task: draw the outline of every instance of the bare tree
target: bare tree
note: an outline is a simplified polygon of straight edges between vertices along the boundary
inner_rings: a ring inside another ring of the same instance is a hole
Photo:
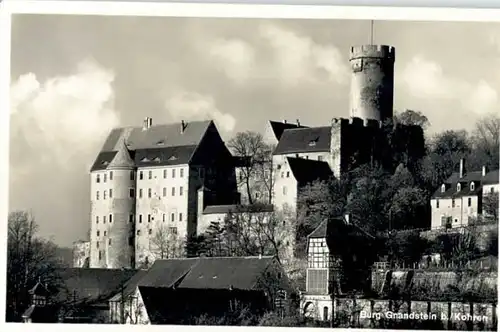
[[[471,162],[476,164],[471,166],[476,169],[480,169],[482,166],[486,166],[492,169],[498,168],[499,155],[500,151],[500,115],[493,113],[483,117],[476,122],[471,138],[474,151],[471,155]]]
[[[59,281],[56,271],[60,264],[57,258],[56,245],[51,242],[36,237],[36,232],[38,227],[32,214],[26,211],[16,211],[9,214],[8,221],[8,228],[7,277],[7,320],[17,320],[24,309],[25,310],[28,304],[28,291],[38,280],[49,284],[55,287],[59,286]]]
[[[239,177],[238,181],[239,185],[245,193],[249,204],[253,204],[256,200],[256,193],[260,193],[264,195],[264,200],[269,203],[271,202],[273,181],[272,166],[272,147],[266,144],[263,137],[260,133],[249,131],[240,132],[228,142],[228,146],[234,155],[242,159],[242,163],[239,168]]]
[[[180,238],[177,233],[177,228],[173,227],[169,227],[162,223],[156,227],[150,239],[150,249],[155,259],[177,258],[183,256],[183,242]]]

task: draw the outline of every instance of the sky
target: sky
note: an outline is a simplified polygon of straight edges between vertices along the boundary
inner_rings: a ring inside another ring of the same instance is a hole
[[[350,71],[348,59],[350,46],[370,43],[370,22],[351,20],[291,20],[109,17],[101,16],[15,15],[12,20],[11,78],[10,177],[9,210],[31,210],[40,227],[39,235],[51,239],[61,246],[71,246],[73,241],[85,238],[89,227],[90,205],[89,169],[110,130],[117,126],[140,125],[146,116],[152,117],[154,123],[213,118],[226,141],[238,131],[250,130],[263,132],[267,120],[297,120],[311,126],[328,125],[333,117],[348,117]],[[498,111],[500,80],[500,23],[471,23],[376,21],[374,25],[374,43],[396,47],[395,80],[395,110],[419,110],[430,119],[429,134],[449,129],[470,129],[478,118],[485,114]]]

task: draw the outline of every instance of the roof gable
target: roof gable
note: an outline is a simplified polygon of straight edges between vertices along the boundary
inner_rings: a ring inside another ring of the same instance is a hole
[[[315,127],[311,128],[285,129],[273,154],[275,155],[296,153],[317,152],[330,152],[331,127]]]
[[[327,162],[308,159],[300,158],[296,158],[288,157],[287,160],[293,175],[300,185],[304,185],[317,180],[326,180],[332,176],[333,176],[333,172]]]
[[[480,194],[483,185],[488,184],[499,184],[499,170],[489,171],[484,177],[481,171],[468,172],[460,179],[459,172],[455,172],[445,180],[444,184],[446,188],[444,192],[442,190],[442,184],[437,188],[432,197],[435,198],[450,198],[466,196],[474,196]],[[457,192],[457,184],[461,183],[461,190]],[[470,185],[473,181],[475,185],[472,191]]]
[[[280,140],[282,135],[285,130],[289,129],[304,128],[309,128],[298,124],[290,123],[273,121],[269,121],[272,131],[275,137],[278,141]]]

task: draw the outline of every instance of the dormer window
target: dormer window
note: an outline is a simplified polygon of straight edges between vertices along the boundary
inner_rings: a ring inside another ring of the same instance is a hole
[[[163,140],[161,140],[157,142],[156,145],[157,145],[161,146],[165,144],[165,141]]]
[[[476,183],[472,182],[470,184],[470,191],[474,191],[475,189],[475,184]]]
[[[459,183],[457,183],[457,189],[456,187],[457,192],[460,192],[461,190],[461,184]]]
[[[441,188],[441,192],[443,192],[443,194],[446,190],[446,185],[444,184],[442,184]]]
[[[316,142],[317,141],[314,140],[310,141],[308,145],[311,147],[312,147],[316,146]]]

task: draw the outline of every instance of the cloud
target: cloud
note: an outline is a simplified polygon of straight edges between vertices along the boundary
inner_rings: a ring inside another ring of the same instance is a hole
[[[213,97],[194,92],[182,91],[178,91],[174,93],[166,100],[165,105],[170,114],[175,121],[186,120],[200,120],[213,119],[220,128],[224,131],[229,132],[233,131],[237,120],[230,114],[224,113],[217,108],[216,103]]]
[[[282,78],[284,82],[292,85],[304,82],[323,82],[328,81],[336,83],[345,83],[349,75],[348,69],[346,65],[347,61],[343,58],[342,53],[333,45],[325,45],[319,44],[307,36],[302,36],[292,31],[273,25],[262,25],[259,30],[260,36],[268,42],[273,50],[274,62],[273,66],[278,70],[277,74]]]
[[[426,59],[421,56],[416,56],[406,65],[402,75],[405,85],[411,96],[420,99],[426,100],[442,107],[444,103],[449,103],[462,110],[469,112],[469,114],[482,114],[494,111],[498,104],[499,99],[497,91],[486,80],[480,80],[474,83],[468,81],[457,77],[448,76],[445,74],[441,65],[435,62]]]
[[[212,58],[220,60],[216,62],[216,63],[223,72],[231,79],[239,83],[244,82],[251,77],[256,68],[255,57],[255,50],[251,45],[240,39],[216,39],[209,49],[209,53]]]
[[[277,80],[287,87],[313,83],[328,83],[345,84],[349,76],[347,60],[343,58],[342,53],[333,45],[325,45],[319,44],[309,37],[300,35],[295,32],[270,24],[259,26],[257,40],[254,46],[242,39],[223,39],[217,38],[212,40],[207,46],[210,61],[230,79],[239,84],[254,80],[261,82],[269,81],[274,85]],[[206,48],[198,48],[204,52]]]
[[[40,223],[42,232],[49,235],[57,233],[60,238],[68,237],[75,240],[87,227],[88,201],[87,190],[81,190],[88,187],[88,169],[103,141],[111,129],[119,124],[119,118],[113,109],[114,93],[113,87],[114,75],[112,71],[103,68],[94,62],[89,60],[80,63],[71,75],[54,77],[42,81],[33,73],[28,73],[21,76],[11,84],[11,125],[10,166],[11,206],[15,208],[31,208]],[[74,205],[81,214],[75,215]]]

